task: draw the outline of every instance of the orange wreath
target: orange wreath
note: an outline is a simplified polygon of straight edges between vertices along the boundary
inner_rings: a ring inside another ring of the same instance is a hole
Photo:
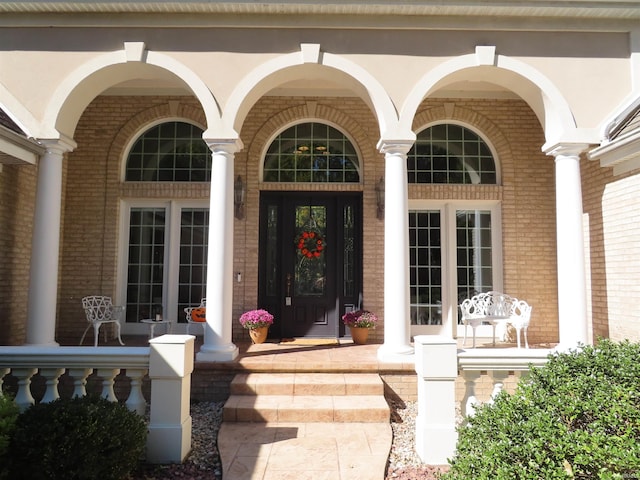
[[[320,257],[325,245],[322,236],[316,231],[305,230],[300,233],[296,239],[295,243],[298,251],[302,256],[309,259],[318,258]]]

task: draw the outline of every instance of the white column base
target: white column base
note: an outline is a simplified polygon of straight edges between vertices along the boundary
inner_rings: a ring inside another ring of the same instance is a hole
[[[415,363],[415,352],[413,347],[409,346],[400,346],[382,345],[378,350],[377,357],[380,362],[389,363]]]
[[[216,345],[212,346],[202,345],[201,349],[196,355],[196,362],[227,362],[235,360],[239,354],[239,350],[237,346],[233,344],[224,346]]]

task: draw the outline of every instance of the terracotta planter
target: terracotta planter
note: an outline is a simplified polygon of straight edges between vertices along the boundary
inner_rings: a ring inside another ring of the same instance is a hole
[[[367,343],[369,332],[369,328],[365,327],[351,327],[350,325],[351,336],[353,340],[354,344],[362,345]]]
[[[253,329],[249,329],[249,334],[253,343],[258,344],[264,343],[267,338],[269,326],[264,327],[260,327]]]

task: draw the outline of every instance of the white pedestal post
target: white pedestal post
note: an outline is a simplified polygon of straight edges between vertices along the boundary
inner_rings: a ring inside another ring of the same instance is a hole
[[[418,378],[418,415],[416,421],[416,451],[424,463],[434,465],[443,465],[448,463],[448,459],[454,455],[457,439],[455,408],[455,383],[458,371],[457,366],[457,346],[455,340],[443,336],[427,335],[423,335],[414,337],[414,342],[416,353],[416,362],[415,367]]]
[[[157,464],[181,463],[191,450],[192,420],[190,414],[190,399],[191,375],[194,365],[194,349],[195,337],[190,335],[165,335],[150,340],[150,355],[149,376],[151,380],[150,421],[147,443],[147,461]]]

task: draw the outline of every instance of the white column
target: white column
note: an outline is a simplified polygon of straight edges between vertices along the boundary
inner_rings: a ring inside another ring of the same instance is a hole
[[[207,281],[206,296],[207,300],[206,323],[204,331],[204,342],[195,360],[205,362],[234,360],[239,353],[236,345],[232,343],[233,262],[234,220],[233,188],[234,182],[234,153],[240,148],[239,141],[230,140],[226,141],[206,140],[212,152],[212,163],[208,249]]]
[[[580,153],[588,147],[583,144],[561,144],[554,147],[545,153],[555,156],[556,192],[557,252],[559,334],[560,345],[565,348],[575,347],[579,343],[589,343],[587,323],[587,306],[583,220],[583,216],[580,165]]]
[[[30,276],[27,317],[26,345],[57,346],[55,334],[57,303],[62,187],[63,154],[74,149],[75,142],[68,140],[46,140],[42,142],[46,149],[38,164],[38,172],[30,270]]]
[[[395,356],[414,353],[410,344],[409,269],[408,212],[407,153],[413,145],[413,141],[383,142],[379,144],[381,152],[385,153],[385,170],[384,281],[384,342],[378,352],[378,357],[384,361],[393,361]]]

